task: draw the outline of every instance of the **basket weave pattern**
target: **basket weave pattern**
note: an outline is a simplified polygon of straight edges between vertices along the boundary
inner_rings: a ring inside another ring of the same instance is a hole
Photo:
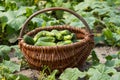
[[[76,28],[71,26],[63,25],[59,25],[57,26],[51,26],[43,28],[37,28],[27,33],[27,35],[32,36],[33,36],[39,32],[39,31],[46,30],[51,31],[53,29],[62,30],[66,29],[76,34],[77,38],[77,39],[81,39],[81,41],[66,45],[62,46],[37,46],[26,44],[22,38],[20,36],[21,40],[20,39],[19,44],[20,48],[24,55],[27,61],[32,68],[39,69],[45,65],[50,67],[49,68],[52,70],[55,69],[60,69],[58,70],[63,71],[65,68],[70,67],[79,66],[77,65],[81,66],[85,61],[89,55],[91,50],[93,49],[94,45],[93,35],[85,29]],[[25,24],[24,26],[26,26]]]

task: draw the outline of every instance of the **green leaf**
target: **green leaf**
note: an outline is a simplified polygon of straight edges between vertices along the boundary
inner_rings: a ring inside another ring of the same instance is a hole
[[[119,22],[120,16],[119,15],[113,14],[113,16],[109,18],[106,17],[102,20],[107,23],[109,22],[110,23],[116,24],[114,25],[120,26],[120,20]]]
[[[0,11],[4,11],[5,9],[5,7],[1,6],[0,7]]]
[[[101,74],[96,73],[96,74],[89,78],[89,80],[110,80],[110,76],[107,74],[106,74],[102,73],[104,74],[100,73]]]
[[[110,80],[120,80],[120,72],[118,72],[112,76]]]
[[[16,16],[20,16],[26,13],[26,7],[21,6],[17,11],[16,9]]]
[[[120,34],[114,33],[113,34],[114,38],[116,41],[120,41]]]
[[[117,70],[113,68],[115,67],[108,67],[103,64],[98,64],[100,65],[94,66],[87,71],[87,74],[89,78],[89,80],[110,80],[110,76],[114,75],[117,71],[115,71]]]
[[[19,45],[15,45],[10,47],[13,48],[15,51],[15,56],[19,58],[17,59],[22,59],[23,57],[23,55],[19,47],[17,46]]]
[[[71,8],[71,2],[69,1],[65,3],[63,3],[63,6],[66,8]]]
[[[119,67],[120,65],[120,60],[118,59],[112,59],[114,60],[109,61],[111,60],[106,61],[105,65],[111,67]]]
[[[56,69],[54,70],[52,70],[54,71],[43,80],[57,80],[54,78],[56,77],[54,76],[60,72]]]
[[[31,15],[35,9],[37,7],[33,6],[29,7],[25,6],[20,6],[20,8],[14,12],[16,12],[16,14],[17,18],[18,16],[22,16],[26,14],[27,17]]]
[[[17,80],[32,80],[26,76],[22,75],[23,74],[19,74],[16,76],[20,78]]]
[[[104,34],[105,38],[110,39],[112,40],[113,38],[114,40],[113,35],[110,29],[109,28],[105,28],[103,31],[103,36]]]
[[[17,31],[22,27],[22,25],[26,19],[26,17],[25,16],[21,16],[17,18],[14,18],[14,20],[12,20],[7,24]]]
[[[44,21],[40,18],[34,18],[31,20],[33,23],[34,25],[36,22],[37,26],[37,27],[41,27],[43,22]]]
[[[0,45],[0,51],[2,51],[4,53],[8,54],[11,50],[12,49],[8,46],[4,45]]]
[[[9,42],[11,43],[15,43],[18,39],[18,34],[12,33],[14,34],[9,35],[9,33],[7,37]]]
[[[117,54],[112,54],[105,57],[106,60],[111,60],[119,57],[118,56]]]
[[[20,65],[17,64],[13,62],[9,61],[3,61],[3,63],[1,63],[2,65],[7,66],[12,73],[16,71],[20,71]]]
[[[104,42],[104,40],[103,36],[99,35],[101,36],[94,36],[95,44],[102,43]]]
[[[92,61],[93,65],[95,65],[99,63],[99,58],[97,56],[95,51],[93,50],[91,53],[92,57]]]
[[[100,74],[100,73],[98,69],[95,69],[92,67],[93,68],[89,68],[88,72],[87,70],[87,75],[90,77],[96,74]]]
[[[10,53],[11,49],[10,47],[5,45],[1,45],[0,48],[0,57],[5,60],[10,60],[10,58],[8,54]]]
[[[86,73],[84,72],[79,71],[77,68],[68,68],[60,75],[59,79],[62,80],[77,80],[79,76],[81,78],[82,78],[86,76]]]

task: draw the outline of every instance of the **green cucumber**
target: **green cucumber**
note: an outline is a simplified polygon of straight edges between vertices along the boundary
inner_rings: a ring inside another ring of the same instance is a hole
[[[61,33],[59,34],[66,35],[70,35],[72,33],[68,30],[63,30],[59,32]]]
[[[39,41],[50,42],[55,42],[55,38],[53,37],[41,37],[37,40]]]
[[[50,32],[54,33],[57,40],[62,40],[63,38],[62,33],[61,35],[60,31],[59,31],[55,29]]]
[[[71,40],[67,40],[65,41],[61,41],[56,44],[58,45],[65,45],[73,43]]]
[[[63,40],[71,40],[72,39],[72,35],[68,35],[64,36]]]
[[[57,43],[50,42],[38,41],[34,44],[37,46],[55,46],[56,44]]]
[[[35,42],[41,37],[45,36],[48,31],[41,31],[39,32],[35,35],[33,39],[34,39]]]
[[[23,39],[25,42],[26,43],[32,45],[34,45],[34,41],[33,38],[27,35],[26,34],[23,38]]]
[[[77,41],[77,37],[75,33],[71,33],[72,39],[70,39],[74,42],[76,42]]]

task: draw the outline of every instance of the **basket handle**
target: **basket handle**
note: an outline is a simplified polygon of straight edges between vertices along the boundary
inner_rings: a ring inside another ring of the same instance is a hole
[[[85,26],[87,31],[91,34],[92,33],[90,29],[88,24],[87,23],[80,15],[69,9],[64,8],[60,7],[51,7],[53,8],[48,8],[41,10],[38,11],[33,14],[27,19],[23,25],[21,30],[20,33],[19,39],[21,39],[23,35],[23,33],[25,29],[25,28],[30,20],[37,15],[43,13],[47,11],[51,11],[58,10],[63,10],[72,14],[82,21],[82,22]]]

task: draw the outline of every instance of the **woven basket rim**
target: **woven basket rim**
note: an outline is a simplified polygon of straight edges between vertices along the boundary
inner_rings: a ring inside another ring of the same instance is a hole
[[[33,31],[29,31],[29,32],[25,34],[30,35],[34,33],[34,32],[40,29],[41,30],[54,29],[58,28],[61,29],[61,28],[72,29],[80,31],[82,34],[83,32],[85,36],[82,40],[81,38],[81,41],[69,44],[65,45],[61,45],[49,46],[40,46],[30,45],[24,42],[23,38],[20,40],[20,44],[21,42],[23,46],[26,46],[26,48],[30,48],[31,49],[32,48],[33,49],[37,48],[36,49],[44,48],[45,50],[45,48],[50,49],[62,48],[66,48],[75,46],[79,45],[83,45],[87,42],[92,40],[90,39],[93,37],[89,36],[92,34],[90,34],[85,30],[87,29],[80,29],[82,28],[75,27],[68,25],[57,25],[53,26],[41,27],[31,30]]]

